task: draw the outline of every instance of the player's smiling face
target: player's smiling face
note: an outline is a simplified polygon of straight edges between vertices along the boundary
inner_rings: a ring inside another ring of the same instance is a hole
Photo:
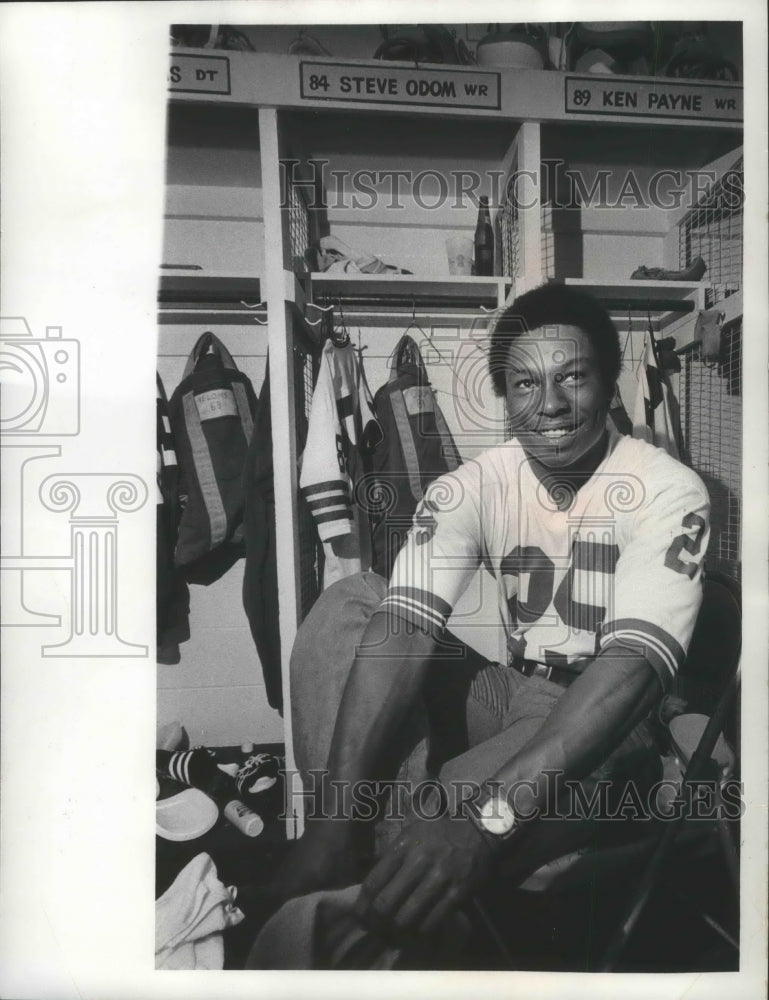
[[[506,398],[513,434],[520,442],[529,457],[554,470],[567,469],[577,463],[604,438],[609,401],[591,342],[585,333],[575,326],[554,325],[535,330],[512,341],[508,354],[506,372]]]

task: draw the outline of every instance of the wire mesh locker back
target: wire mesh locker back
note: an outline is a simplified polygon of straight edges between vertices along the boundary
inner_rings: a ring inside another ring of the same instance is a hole
[[[289,236],[289,242],[292,258],[292,270],[303,270],[304,254],[310,244],[309,215],[306,204],[299,190],[293,182],[289,181],[287,185],[287,209]]]
[[[686,269],[696,257],[702,257],[708,268],[704,279],[710,287],[706,289],[706,306],[711,307],[731,295],[742,286],[743,210],[744,204],[743,161],[741,157],[706,193],[692,209],[679,221],[679,266]]]
[[[726,573],[738,581],[740,577],[742,486],[741,465],[742,445],[742,320],[739,319],[723,328],[719,360],[703,359],[701,344],[695,343],[681,354],[682,368],[680,380],[680,408],[685,459],[704,481],[711,498],[711,534],[706,560],[707,568]]]
[[[553,230],[553,210],[551,202],[543,201],[541,208],[541,215],[540,222],[541,230],[540,247],[543,278],[551,278],[555,276],[555,234]]]
[[[516,158],[513,162],[501,193],[501,201],[499,209],[495,216],[495,259],[498,263],[496,269],[501,275],[514,281],[520,275],[522,266],[521,253],[521,241],[518,194],[518,163]]]
[[[311,167],[305,162],[290,157],[281,162],[282,201],[284,216],[284,224],[290,260],[285,261],[285,266],[297,274],[306,274],[310,269],[305,252],[318,240],[323,223],[322,205],[323,201],[322,174],[314,162]]]

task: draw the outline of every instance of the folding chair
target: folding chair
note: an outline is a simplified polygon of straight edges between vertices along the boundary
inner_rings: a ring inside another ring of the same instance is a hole
[[[703,583],[703,600],[686,660],[675,692],[676,698],[663,703],[661,711],[673,705],[663,730],[662,751],[675,756],[681,767],[681,785],[676,799],[685,798],[698,780],[713,777],[717,805],[719,790],[735,773],[738,762],[728,745],[739,746],[738,715],[735,697],[739,684],[739,665],[741,642],[741,601],[736,583],[719,574],[709,574]],[[687,820],[685,808],[680,810],[680,818],[655,823],[649,835],[649,824],[635,823],[639,835],[611,846],[578,850],[545,864],[518,888],[529,891],[557,894],[584,887],[603,877],[616,887],[621,872],[626,881],[642,867],[630,899],[596,971],[611,971],[616,967],[673,851],[683,850],[682,864],[695,846],[721,851],[737,902],[739,890],[739,860],[730,824],[722,817],[711,823]],[[475,900],[473,908],[507,967],[514,968],[515,962],[499,919],[492,920],[481,901]],[[730,932],[705,913],[703,918],[731,947],[738,949],[738,934]]]
[[[703,602],[682,678],[684,692],[695,690],[692,669],[709,665],[713,668],[700,686],[701,698],[706,704],[713,696],[714,674],[722,673],[722,691],[709,717],[685,713],[674,717],[669,724],[676,753],[685,768],[679,795],[686,802],[688,797],[687,789],[693,789],[697,781],[715,776],[716,805],[721,807],[720,788],[734,773],[735,760],[729,762],[724,733],[728,731],[738,746],[738,713],[735,708],[740,677],[741,611],[739,592],[729,578],[713,575],[704,580]],[[600,964],[598,971],[613,971],[657,882],[663,865],[673,850],[686,818],[683,810],[679,819],[666,822],[653,854],[639,880],[625,914]],[[728,822],[721,811],[715,821],[715,830],[739,910],[739,857]],[[707,922],[739,951],[738,940],[711,918],[706,916]]]

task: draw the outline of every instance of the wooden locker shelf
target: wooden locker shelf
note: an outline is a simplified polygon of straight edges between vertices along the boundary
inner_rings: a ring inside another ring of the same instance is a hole
[[[256,320],[263,323],[266,318],[266,308],[261,298],[260,278],[229,277],[193,274],[178,275],[172,274],[162,274],[160,280],[158,294],[158,323],[241,324]]]
[[[339,301],[344,305],[371,305],[379,303],[389,311],[400,309],[407,310],[413,307],[495,309],[504,301],[507,279],[501,277],[451,276],[436,278],[415,275],[387,274],[374,275],[314,273],[310,275],[312,299],[322,301]]]
[[[630,280],[619,282],[598,282],[593,279],[566,278],[562,279],[549,279],[549,283],[563,284],[583,290],[598,299],[609,311],[650,313],[662,329],[679,316],[703,307],[705,290],[708,286],[706,282],[646,280]]]
[[[202,305],[217,303],[229,303],[243,299],[250,302],[260,302],[260,279],[249,277],[232,277],[213,275],[204,275],[196,273],[183,275],[171,274],[161,274],[157,301],[162,304],[198,303]]]

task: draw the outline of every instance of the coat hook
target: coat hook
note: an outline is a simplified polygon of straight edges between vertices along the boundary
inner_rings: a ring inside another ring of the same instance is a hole
[[[246,308],[251,309],[267,308],[267,301],[262,301],[255,304],[249,303],[244,300],[240,300],[240,304]],[[265,318],[263,320],[254,315],[254,321],[259,325],[264,326],[268,324],[268,320]]]
[[[340,297],[337,302],[339,313],[339,330],[332,329],[331,334],[331,340],[335,347],[346,347],[350,342],[349,332],[346,326],[343,310]]]
[[[314,302],[310,301],[306,303],[307,307],[311,306],[322,313],[326,313],[333,310],[333,304],[328,306],[321,306]],[[322,316],[315,321],[311,321],[305,316],[305,321],[309,326],[316,327],[320,325],[324,321]]]

